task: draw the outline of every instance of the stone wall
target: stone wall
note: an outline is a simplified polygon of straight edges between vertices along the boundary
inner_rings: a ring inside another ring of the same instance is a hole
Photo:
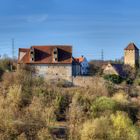
[[[39,76],[43,77],[48,81],[52,80],[58,82],[62,81],[61,80],[61,79],[65,80],[75,86],[88,87],[96,86],[95,85],[98,81],[98,83],[102,83],[103,81],[103,79],[101,78],[90,76],[75,76],[77,77],[72,76],[72,66],[70,65],[65,65],[67,64],[61,65],[63,64],[59,65],[55,64],[57,65],[52,64],[54,65],[48,64],[50,65],[44,64],[35,64],[32,66],[34,66],[36,70],[36,74]]]
[[[37,75],[43,77],[47,79],[53,79],[57,78],[68,79],[70,79],[68,78],[72,76],[72,65],[70,64],[35,64],[31,66],[35,67],[36,73]]]
[[[124,63],[129,65],[133,67],[137,66],[139,62],[139,51],[133,50],[125,50],[124,59]]]
[[[92,87],[96,85],[97,82],[99,85],[99,83],[103,84],[104,82],[104,81],[101,77],[87,76],[76,76],[78,77],[73,77],[72,80],[73,85],[77,86],[86,87]]]

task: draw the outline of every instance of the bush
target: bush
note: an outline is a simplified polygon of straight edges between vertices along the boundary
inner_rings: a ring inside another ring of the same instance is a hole
[[[82,128],[80,132],[81,140],[138,140],[138,132],[136,128],[133,124],[131,120],[129,118],[127,114],[123,112],[118,112],[115,114],[113,114],[107,118],[105,117],[103,117],[97,118],[93,120],[89,120],[84,123]]]
[[[127,94],[122,91],[122,92],[115,93],[112,98],[114,100],[122,105],[128,105],[130,103],[129,99],[128,94]]]
[[[69,135],[69,139],[79,139],[79,129],[81,128],[79,128],[81,124],[85,118],[86,115],[84,114],[83,107],[84,106],[80,105],[78,99],[79,101],[80,95],[77,93],[76,92],[72,99],[72,103],[70,104],[69,109],[67,115],[68,123]]]
[[[117,107],[117,103],[113,100],[111,98],[105,97],[101,97],[97,98],[92,104],[91,107],[92,114],[94,117],[98,117],[99,116],[105,112],[107,111],[111,112],[111,113],[115,111]]]
[[[111,139],[116,140],[138,140],[138,132],[136,128],[134,126],[132,122],[126,113],[120,112],[115,113],[117,114],[112,114],[111,117],[112,126],[113,126],[111,133]]]
[[[111,82],[107,81],[106,81],[105,85],[108,91],[108,95],[111,96],[116,92],[115,84]]]
[[[105,75],[104,78],[105,79],[112,82],[112,83],[116,84],[120,84],[123,80],[120,76],[114,74],[112,75]]]
[[[87,121],[83,124],[83,127],[81,131],[80,132],[81,136],[81,140],[110,140],[109,137],[109,131],[110,133],[109,129],[110,129],[109,123],[109,119],[105,118],[106,117],[102,117],[100,118],[96,118],[95,120],[91,120]]]
[[[57,120],[59,121],[63,120],[63,122],[66,118],[66,111],[68,108],[70,103],[69,98],[70,97],[66,94],[62,95],[58,97],[57,98],[57,105],[55,113],[56,115]]]
[[[37,134],[38,140],[53,140],[53,139],[48,128],[44,129],[44,128],[40,130]]]
[[[12,60],[6,57],[0,60],[0,68],[4,71],[10,71],[11,69]]]

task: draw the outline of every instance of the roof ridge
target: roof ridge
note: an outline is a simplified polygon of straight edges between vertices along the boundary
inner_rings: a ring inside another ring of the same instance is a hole
[[[126,50],[139,50],[135,44],[134,42],[130,42],[125,49]]]

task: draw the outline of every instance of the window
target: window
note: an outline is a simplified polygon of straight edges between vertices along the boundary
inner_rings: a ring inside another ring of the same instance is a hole
[[[54,50],[54,54],[57,54],[56,50],[55,52]]]
[[[55,62],[56,61],[59,59],[55,58]]]

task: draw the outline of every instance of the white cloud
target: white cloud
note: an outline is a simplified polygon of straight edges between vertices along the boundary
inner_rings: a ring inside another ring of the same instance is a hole
[[[44,22],[48,19],[48,15],[46,14],[42,15],[36,15],[26,16],[25,18],[27,22],[32,23],[40,23]]]

